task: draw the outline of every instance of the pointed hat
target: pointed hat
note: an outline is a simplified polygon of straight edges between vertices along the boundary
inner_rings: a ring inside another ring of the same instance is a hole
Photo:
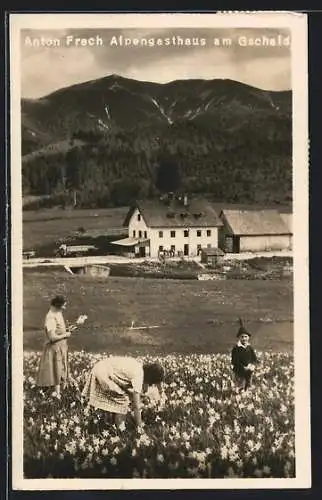
[[[250,332],[246,329],[241,318],[239,318],[239,322],[240,326],[237,333],[237,337],[239,337],[244,334],[248,334],[246,335],[251,336]]]

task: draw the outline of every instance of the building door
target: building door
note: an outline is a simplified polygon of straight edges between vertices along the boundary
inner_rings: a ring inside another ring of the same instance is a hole
[[[240,253],[240,237],[238,236],[234,236],[233,239],[233,253]]]
[[[233,237],[227,235],[225,238],[225,252],[230,253],[234,252],[233,251]]]
[[[187,256],[189,255],[189,244],[184,244],[184,255]]]
[[[139,249],[139,257],[144,257],[146,256],[145,247],[146,246],[140,246]]]

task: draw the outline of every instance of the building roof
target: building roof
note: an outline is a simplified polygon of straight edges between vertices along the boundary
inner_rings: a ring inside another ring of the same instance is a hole
[[[125,246],[129,247],[134,246],[138,244],[145,244],[149,242],[149,240],[148,239],[136,238],[126,237],[128,238],[125,238],[111,242],[111,243],[116,245]]]
[[[278,208],[276,209],[278,210],[280,214],[292,215],[293,213],[293,207],[289,205],[285,205]]]
[[[281,216],[277,210],[223,210],[220,215],[225,219],[233,235],[284,235],[291,234],[290,230],[284,222]]]
[[[133,238],[127,237],[129,238],[124,238],[120,240],[118,240],[111,242],[113,244],[123,246],[132,246],[136,245],[139,241],[137,238]]]
[[[269,203],[271,204],[257,203],[236,203],[217,202],[215,201],[211,203],[218,214],[225,210],[238,210],[245,211],[252,210],[258,211],[275,210],[281,213],[285,213],[292,214],[293,210],[292,204],[277,204]]]
[[[140,201],[129,210],[123,225],[127,226],[133,213],[136,208],[138,209],[148,227],[162,228],[191,227],[217,227],[222,225],[219,216],[210,203],[203,199],[190,199],[187,206],[177,199],[173,199],[168,205],[164,200],[148,201]]]

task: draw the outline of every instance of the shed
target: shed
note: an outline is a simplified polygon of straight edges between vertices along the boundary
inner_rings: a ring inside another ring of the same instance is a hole
[[[293,214],[290,212],[283,212],[285,211],[281,212],[280,211],[280,215],[285,224],[288,228],[291,233],[293,234]]]
[[[290,229],[286,224],[278,211],[274,209],[260,210],[227,210],[225,209],[221,211],[220,216],[223,225],[220,231],[219,241],[219,245],[226,253],[252,252],[275,251],[290,250],[292,246],[292,234]]]
[[[203,263],[209,265],[215,266],[222,261],[225,254],[220,248],[216,248],[212,247],[210,248],[202,248],[201,251],[201,263]]]

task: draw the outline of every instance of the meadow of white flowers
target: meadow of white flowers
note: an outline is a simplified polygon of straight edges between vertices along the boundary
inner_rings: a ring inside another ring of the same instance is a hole
[[[165,400],[159,402],[151,391],[149,398],[145,399],[142,411],[144,426],[139,434],[135,427],[130,414],[126,429],[122,431],[116,428],[106,413],[90,408],[80,395],[86,375],[91,365],[103,356],[81,352],[70,353],[69,358],[72,375],[79,387],[72,385],[68,387],[60,400],[53,398],[34,385],[40,353],[26,352],[24,356],[24,472],[26,478],[127,478],[131,477],[152,478],[219,478],[232,477],[243,478],[295,477],[293,358],[288,354],[258,353],[260,363],[255,373],[252,389],[245,393],[237,393],[233,381],[229,354],[147,356],[143,359],[160,361],[166,369]]]

